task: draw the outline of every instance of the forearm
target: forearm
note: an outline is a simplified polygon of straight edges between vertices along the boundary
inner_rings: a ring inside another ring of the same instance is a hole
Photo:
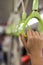
[[[31,61],[32,65],[43,65],[43,59],[39,57],[40,58],[35,57],[31,57]]]

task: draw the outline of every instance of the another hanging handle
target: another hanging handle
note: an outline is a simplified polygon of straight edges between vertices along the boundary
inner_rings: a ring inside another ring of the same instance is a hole
[[[38,8],[38,4],[39,4],[38,0],[33,0],[33,5],[32,10],[36,10],[37,12]]]
[[[24,5],[23,0],[21,0],[23,12],[25,12],[25,8]]]
[[[22,20],[25,20],[27,15],[25,9],[24,3],[23,0],[20,0],[22,4],[23,13],[22,14]]]

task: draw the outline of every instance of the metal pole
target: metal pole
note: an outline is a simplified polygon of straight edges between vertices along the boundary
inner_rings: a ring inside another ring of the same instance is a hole
[[[14,46],[13,44],[14,48],[13,46],[14,50],[14,65],[21,65],[20,62],[20,49],[19,42],[19,38],[15,37],[13,38],[13,42]]]

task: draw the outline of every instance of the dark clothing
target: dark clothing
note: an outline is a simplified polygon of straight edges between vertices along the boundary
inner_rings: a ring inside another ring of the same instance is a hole
[[[0,43],[0,51],[2,51],[2,43]]]
[[[0,52],[0,62],[3,62],[3,54],[4,53]]]
[[[7,65],[7,54],[8,53],[4,52],[4,61]]]

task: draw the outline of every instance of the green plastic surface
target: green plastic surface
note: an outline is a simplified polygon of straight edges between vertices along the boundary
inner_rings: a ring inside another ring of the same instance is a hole
[[[33,0],[33,5],[32,10],[38,10],[38,4],[39,4],[38,0]]]

